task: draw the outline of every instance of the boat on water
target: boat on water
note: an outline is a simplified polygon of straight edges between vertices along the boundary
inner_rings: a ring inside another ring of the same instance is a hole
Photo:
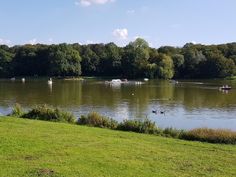
[[[16,80],[15,77],[13,77],[9,80],[14,81]]]
[[[233,88],[227,85],[224,85],[218,89],[223,90],[231,90]]]
[[[125,83],[128,83],[128,80],[126,79],[121,79],[123,80],[119,79],[113,79],[110,81],[105,81],[105,84],[118,85]]]

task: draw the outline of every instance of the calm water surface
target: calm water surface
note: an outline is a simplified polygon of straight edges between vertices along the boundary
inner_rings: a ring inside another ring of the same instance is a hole
[[[184,129],[190,129],[198,127],[224,128],[236,130],[236,81],[216,80],[206,80],[190,81],[192,80],[179,81],[179,84],[174,84],[167,81],[157,80],[151,80],[141,85],[135,85],[133,81],[132,83],[115,86],[106,85],[104,80],[67,81],[61,80],[55,80],[52,86],[48,86],[46,79],[29,80],[27,78],[25,84],[18,81],[0,80],[0,114],[6,114],[10,112],[11,108],[15,103],[19,103],[26,109],[35,105],[44,104],[53,105],[72,112],[78,117],[82,114],[86,114],[92,111],[97,111],[104,115],[112,117],[119,121],[126,119],[135,119],[133,118],[143,119],[148,118],[156,122],[159,127],[172,127]],[[228,84],[234,88],[227,93],[221,92],[218,88],[223,84]],[[160,114],[160,111],[165,111],[165,114]],[[153,113],[154,109],[157,113]]]

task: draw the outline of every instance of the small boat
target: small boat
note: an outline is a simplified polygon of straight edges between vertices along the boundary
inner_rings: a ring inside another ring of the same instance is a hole
[[[218,89],[223,90],[231,90],[233,88],[227,85],[224,86],[224,85]]]
[[[15,81],[15,77],[13,77],[9,80],[14,81]]]
[[[148,78],[144,78],[144,81],[149,81],[149,79]]]
[[[175,80],[170,80],[169,82],[173,84],[178,84],[179,82]]]
[[[51,85],[52,85],[52,79],[51,77],[48,81],[48,84]]]

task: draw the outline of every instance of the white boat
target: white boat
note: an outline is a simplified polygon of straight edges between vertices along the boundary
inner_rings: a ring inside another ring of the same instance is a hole
[[[111,83],[115,83],[115,84],[119,83],[119,84],[123,82],[119,79],[112,79]]]
[[[144,78],[144,81],[149,81],[149,79],[148,78]]]
[[[15,77],[14,77],[9,80],[14,81],[15,81]]]
[[[224,85],[218,89],[223,90],[231,90],[233,88],[227,85]]]

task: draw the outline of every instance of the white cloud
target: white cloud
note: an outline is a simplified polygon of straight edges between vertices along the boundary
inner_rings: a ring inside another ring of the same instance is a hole
[[[26,42],[29,44],[34,45],[38,42],[36,38],[32,39]]]
[[[4,39],[0,38],[0,45],[6,45],[10,46],[12,43],[10,40],[6,39]]]
[[[49,44],[53,44],[54,42],[53,38],[49,38],[47,42],[45,43]]]
[[[135,12],[135,10],[131,9],[129,10],[127,10],[126,13],[129,14],[134,14]]]
[[[128,31],[125,27],[124,29],[115,29],[112,34],[113,34],[113,36],[117,38],[122,40],[126,40],[128,37]]]
[[[77,6],[80,5],[86,7],[90,6],[94,4],[100,4],[100,5],[108,3],[115,2],[115,0],[78,0],[80,1],[75,1],[75,5]]]
[[[197,44],[197,42],[195,41],[191,41],[192,44]]]

